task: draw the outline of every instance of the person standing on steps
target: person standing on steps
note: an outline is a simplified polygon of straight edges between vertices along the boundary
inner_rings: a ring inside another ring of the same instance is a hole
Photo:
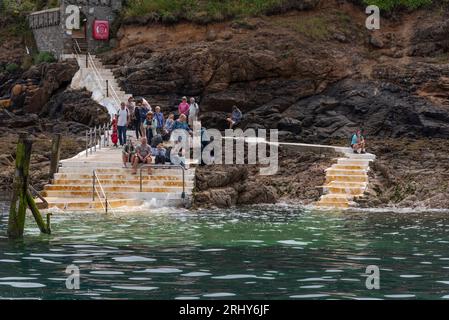
[[[157,134],[157,121],[155,118],[153,113],[152,112],[148,112],[146,118],[144,122],[144,127],[146,131],[146,135],[148,143],[149,142],[151,142],[154,136],[155,137]]]
[[[144,136],[141,133],[141,114],[140,110],[141,108],[141,104],[142,103],[138,102],[134,110],[134,122],[136,137],[136,139],[139,139],[140,136]]]
[[[155,109],[154,118],[156,119],[157,123],[157,132],[158,134],[162,134],[163,133],[164,123],[164,116],[161,110],[160,106],[156,106]]]
[[[199,107],[197,103],[195,102],[195,98],[191,97],[190,99],[189,112],[188,122],[191,128],[193,128],[193,123],[198,120],[199,112]]]
[[[118,144],[118,134],[117,119],[117,115],[115,115],[113,120],[112,121],[112,125],[111,123],[112,129],[111,140],[113,144],[113,146],[117,148],[118,147],[117,142]]]
[[[135,130],[135,113],[134,115],[135,107],[134,97],[129,97],[126,106],[128,110],[130,119],[130,124],[128,128],[131,130]]]
[[[140,110],[140,114],[141,124],[140,123],[141,131],[141,135],[144,136],[145,136],[146,131],[144,127],[144,123],[146,119],[148,112],[151,112],[151,107],[147,101],[142,98],[141,106]]]
[[[187,117],[189,116],[189,110],[190,106],[187,102],[187,97],[184,96],[182,99],[182,101],[179,105],[178,108],[179,116],[184,115]]]
[[[122,102],[119,110],[117,114],[117,121],[118,135],[120,146],[124,146],[126,143],[126,137],[127,127],[129,123],[129,112],[124,102]]]

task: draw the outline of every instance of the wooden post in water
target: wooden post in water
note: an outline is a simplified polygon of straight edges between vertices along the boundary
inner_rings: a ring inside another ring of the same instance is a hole
[[[56,134],[53,139],[52,142],[51,154],[50,175],[50,184],[52,180],[53,178],[54,180],[54,176],[58,171],[60,156],[61,135],[62,134]]]
[[[32,145],[32,141],[28,139],[28,135],[22,132],[19,137],[16,153],[16,166],[14,180],[12,188],[13,190],[9,214],[8,231],[8,238],[19,238],[23,236],[27,204],[27,200],[26,198],[28,190],[29,169]]]
[[[50,224],[46,225],[33,198],[28,190],[26,197],[27,195],[27,199],[28,205],[39,228],[42,233],[50,234],[51,232],[49,225]],[[49,221],[49,216],[47,216],[47,224]]]
[[[20,133],[16,154],[16,167],[13,185],[13,193],[10,206],[8,228],[8,237],[14,239],[23,237],[25,223],[26,211],[27,207],[30,208],[42,233],[50,233],[49,229],[45,224],[35,203],[29,191],[29,170],[32,146],[32,142],[26,133]]]

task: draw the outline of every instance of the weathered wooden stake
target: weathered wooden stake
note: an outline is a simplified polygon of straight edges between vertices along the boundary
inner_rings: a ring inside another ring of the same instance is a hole
[[[59,162],[60,158],[61,138],[61,134],[56,134],[53,139],[52,142],[51,154],[50,175],[50,184],[52,179],[54,179],[54,176],[58,171]]]
[[[32,145],[32,141],[28,138],[28,134],[22,133],[19,137],[16,154],[16,167],[13,185],[13,193],[10,207],[8,227],[8,237],[12,239],[20,238],[23,236],[25,223],[26,211],[27,207],[29,207],[41,231],[41,232],[49,234],[50,232],[49,226],[46,226],[42,218],[34,200],[29,191],[29,171]]]
[[[31,192],[27,192],[26,197],[28,205],[40,230],[41,232],[46,234],[50,234],[51,232],[50,228],[48,224],[48,215],[47,218],[47,226],[45,223],[34,200],[30,193]]]
[[[32,141],[28,139],[27,134],[22,133],[19,137],[16,154],[16,167],[13,185],[13,191],[9,213],[8,232],[8,238],[19,238],[23,236],[27,204],[28,183],[29,175],[29,169],[32,145]]]

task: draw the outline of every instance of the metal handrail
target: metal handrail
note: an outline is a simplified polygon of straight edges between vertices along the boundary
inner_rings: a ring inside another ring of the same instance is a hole
[[[182,173],[183,189],[183,191],[181,197],[183,199],[185,199],[186,196],[185,191],[185,174],[186,168],[180,165],[159,165],[151,164],[145,164],[140,167],[140,192],[143,192],[143,181],[142,170],[145,168],[176,168],[181,169]]]
[[[102,83],[106,82],[106,90],[108,90],[109,86],[112,90],[113,94],[113,99],[114,99],[116,104],[118,105],[116,107],[117,111],[120,105],[120,101],[119,97],[114,88],[107,83],[102,77],[98,69],[92,56],[88,51],[86,54],[86,63],[88,67],[89,62],[94,72],[94,74],[95,80],[99,86],[102,92],[103,91],[105,90]],[[81,50],[78,41],[74,39],[76,46],[78,50],[75,49],[77,56],[78,60],[80,58]]]
[[[86,137],[85,139],[86,143],[86,147],[85,151],[86,153],[86,157],[88,157],[89,153],[91,154],[97,150],[97,143],[100,150],[103,147],[109,146],[109,125],[105,125],[93,128],[90,128],[90,129],[86,131]],[[98,136],[97,134],[98,131]]]
[[[101,83],[106,81],[101,77],[100,73],[97,68],[93,59],[93,58],[89,52],[87,54],[95,74],[95,75],[99,80],[101,89],[103,90],[103,86],[101,86]],[[109,86],[108,82],[107,84],[108,88],[111,87],[111,88],[113,92],[113,98],[115,101],[117,105],[117,111],[119,107],[121,102],[116,92],[112,86]]]
[[[105,211],[105,213],[108,213],[108,209],[111,207],[109,202],[107,196],[106,192],[104,190],[100,180],[97,175],[96,170],[93,170],[92,181],[93,182],[92,189],[92,201],[95,201],[95,195],[96,193],[98,197],[102,206]],[[105,199],[104,206],[102,201],[101,203],[101,198],[100,193],[99,193],[97,188],[96,187],[96,181],[98,181],[98,185],[100,186],[100,190]]]

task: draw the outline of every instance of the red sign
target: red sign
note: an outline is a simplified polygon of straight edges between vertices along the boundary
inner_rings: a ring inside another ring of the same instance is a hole
[[[95,40],[108,40],[109,38],[109,21],[103,20],[95,20],[93,23],[93,36]]]

